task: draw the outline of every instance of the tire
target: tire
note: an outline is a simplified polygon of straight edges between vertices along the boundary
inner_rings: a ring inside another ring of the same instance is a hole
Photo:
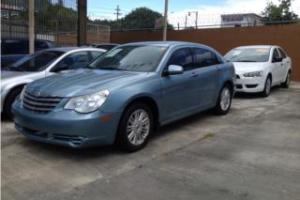
[[[271,92],[272,82],[271,76],[269,75],[266,80],[265,83],[264,89],[262,93],[263,98],[264,97],[268,97],[269,96]]]
[[[154,125],[153,115],[152,111],[148,105],[143,103],[134,103],[127,108],[124,112],[119,124],[117,136],[116,140],[116,144],[123,150],[129,152],[134,152],[139,150],[143,148],[147,143],[151,134],[152,134]],[[143,116],[143,120],[138,120],[138,119]]]
[[[284,83],[282,83],[281,87],[284,88],[289,88],[290,84],[290,78],[291,72],[289,71],[287,75]]]
[[[10,92],[9,92],[4,101],[3,110],[3,114],[10,119],[13,119],[13,115],[11,109],[13,103],[17,97],[21,92],[23,88],[24,87],[18,87],[14,89]]]
[[[230,111],[233,95],[233,91],[232,87],[228,84],[226,84],[222,89],[219,94],[218,100],[214,110],[217,115],[225,115]]]

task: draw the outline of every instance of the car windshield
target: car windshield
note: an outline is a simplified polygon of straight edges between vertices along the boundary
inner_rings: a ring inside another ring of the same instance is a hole
[[[161,46],[139,45],[124,46],[116,48],[104,54],[91,63],[88,67],[94,69],[117,70],[133,71],[142,72],[147,72],[154,71],[157,67],[167,48]]]
[[[270,48],[237,48],[239,49],[234,49],[225,55],[225,59],[228,61],[233,62],[267,62],[269,59],[270,52]]]
[[[57,51],[41,51],[43,52],[39,52],[31,56],[27,56],[20,60],[14,63],[8,67],[8,70],[15,71],[27,71],[29,72],[40,71],[44,69],[49,65],[56,59],[64,53],[65,52]]]

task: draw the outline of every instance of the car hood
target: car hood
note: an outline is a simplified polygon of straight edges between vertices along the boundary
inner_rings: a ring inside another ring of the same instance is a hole
[[[143,73],[123,71],[111,70],[98,70],[81,69],[73,71],[66,73],[62,73],[38,80],[31,83],[27,86],[27,91],[34,95],[41,96],[69,97],[91,94],[103,90],[107,90],[111,91],[117,88],[126,86],[127,85],[143,79],[147,76],[148,73]]]
[[[30,74],[33,74],[33,72],[26,72],[14,71],[10,71],[2,70],[1,73],[1,79],[2,81],[8,79],[15,78],[19,78],[23,76],[26,76]]]
[[[236,74],[240,74],[252,72],[259,71],[263,71],[263,70],[266,65],[266,63],[258,62],[233,62],[233,63],[235,70]]]

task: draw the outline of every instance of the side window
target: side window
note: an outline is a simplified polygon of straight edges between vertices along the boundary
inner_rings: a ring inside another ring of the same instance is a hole
[[[272,62],[280,62],[278,61],[282,58],[281,57],[277,49],[274,49],[272,58]]]
[[[3,50],[2,54],[28,54],[28,43],[27,41],[19,40],[6,40],[5,42],[1,44],[2,52]]]
[[[42,41],[35,41],[35,46],[36,50],[40,50],[48,48],[47,43]]]
[[[221,63],[218,58],[217,55],[213,52],[209,50],[198,48],[193,48],[194,62],[196,67],[205,67],[219,64]]]
[[[82,52],[76,52],[69,55],[64,58],[56,65],[52,71],[57,72],[63,70],[68,70],[82,68],[87,66],[88,65],[90,61],[89,57],[88,52],[84,51]]]
[[[286,53],[280,48],[279,47],[279,51],[281,55],[281,56],[283,59],[287,57]]]
[[[93,60],[103,54],[103,52],[97,51],[90,51],[92,59],[91,57],[92,61]]]
[[[172,55],[170,59],[169,58],[168,66],[171,65],[179,65],[183,67],[185,71],[193,68],[193,60],[191,50],[190,48],[181,48],[183,49],[176,50]]]

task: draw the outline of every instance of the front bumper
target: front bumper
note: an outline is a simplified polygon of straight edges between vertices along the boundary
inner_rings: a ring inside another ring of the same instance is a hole
[[[48,113],[36,113],[23,108],[20,104],[20,101],[16,101],[13,105],[12,109],[16,129],[28,138],[40,142],[46,143],[66,146],[74,148],[78,148],[102,145],[110,145],[114,142],[121,113],[104,113],[99,111],[88,114],[80,114],[73,111],[61,109],[55,110]],[[108,118],[109,115],[109,120],[104,121],[100,119],[104,117]]]
[[[265,82],[265,78],[263,77],[254,77],[252,78],[244,77],[241,75],[237,75],[235,85],[235,91],[237,92],[254,93],[262,92],[264,90]]]

